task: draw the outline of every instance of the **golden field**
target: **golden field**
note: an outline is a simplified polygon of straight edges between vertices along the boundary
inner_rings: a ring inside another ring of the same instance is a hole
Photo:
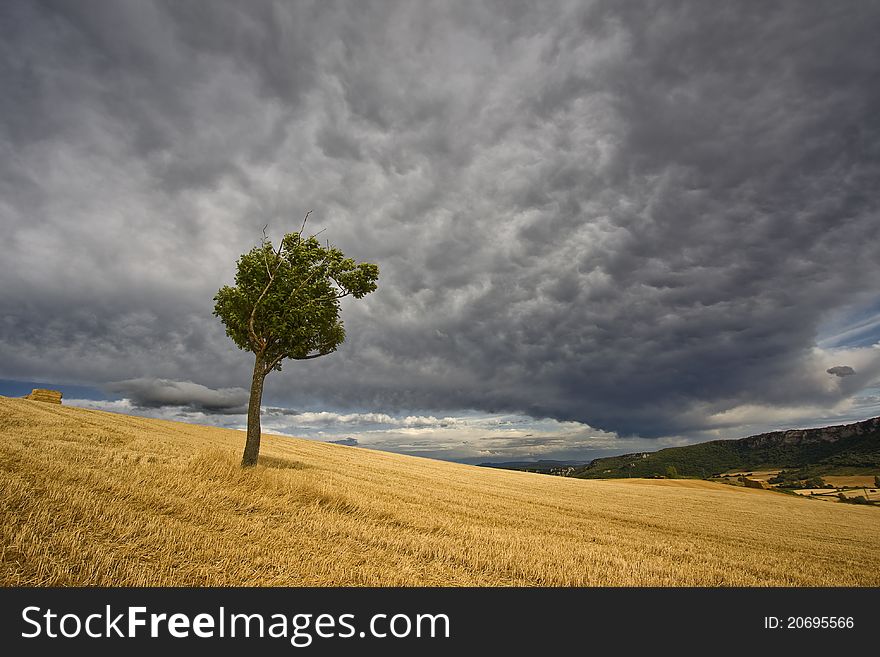
[[[875,480],[873,475],[851,475],[847,476],[839,475],[824,475],[822,478],[824,482],[836,487],[862,487],[870,489],[878,487],[875,484]]]
[[[110,585],[325,586],[329,585],[526,586],[786,586],[880,586],[880,509],[810,501],[778,493],[689,480],[578,480],[481,468],[265,434],[260,466],[244,471],[237,467],[245,436],[242,432],[135,417],[0,397],[0,491],[2,519],[0,582],[4,585]]]

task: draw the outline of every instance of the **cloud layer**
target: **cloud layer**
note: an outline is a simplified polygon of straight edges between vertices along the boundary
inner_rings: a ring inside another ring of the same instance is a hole
[[[107,391],[122,395],[135,406],[141,408],[158,408],[168,406],[184,407],[189,410],[212,413],[242,413],[246,412],[250,392],[241,388],[229,388],[216,390],[191,382],[184,382],[150,378],[140,378],[115,382],[104,386]]]
[[[101,4],[8,2],[0,15],[0,221],[4,284],[0,288],[0,377],[95,384],[122,380],[135,405],[182,402],[206,409],[234,409],[252,365],[228,340],[210,310],[215,289],[231,281],[236,256],[256,242],[265,223],[276,238],[312,208],[314,225],[349,255],[380,264],[380,291],[343,308],[349,339],[336,355],[286,367],[267,381],[267,399],[274,405],[403,416],[412,409],[441,414],[450,409],[525,413],[645,438],[708,431],[752,413],[835,409],[878,379],[877,326],[861,320],[859,353],[841,354],[847,343],[819,348],[823,325],[877,304],[880,168],[880,60],[875,56],[880,8],[870,3],[746,3],[720,7],[701,2],[528,4],[490,2],[416,3],[120,2]],[[843,356],[856,367],[853,376],[827,376]]]

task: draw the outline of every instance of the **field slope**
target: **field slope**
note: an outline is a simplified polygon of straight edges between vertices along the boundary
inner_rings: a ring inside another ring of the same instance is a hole
[[[4,585],[681,585],[880,585],[880,509],[820,503],[777,493],[694,481],[578,480],[461,465],[301,440],[265,436],[261,465],[244,472],[237,467],[244,433],[0,397],[0,582]]]

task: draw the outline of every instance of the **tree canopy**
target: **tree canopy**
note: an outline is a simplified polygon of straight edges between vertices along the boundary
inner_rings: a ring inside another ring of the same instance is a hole
[[[345,330],[339,315],[341,299],[347,296],[360,298],[377,289],[378,267],[371,263],[358,263],[330,245],[322,246],[315,236],[303,238],[299,232],[286,234],[276,250],[268,239],[238,259],[235,286],[223,286],[215,297],[214,314],[223,320],[227,334],[239,348],[258,354],[263,362],[265,373],[281,369],[283,359],[301,360],[314,358],[334,352],[345,339]]]

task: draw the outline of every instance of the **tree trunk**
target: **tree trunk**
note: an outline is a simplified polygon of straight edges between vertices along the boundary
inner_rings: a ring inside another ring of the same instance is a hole
[[[241,464],[242,467],[249,467],[257,464],[260,446],[261,430],[260,415],[261,401],[265,376],[263,363],[260,355],[256,355],[251,387],[248,411],[247,436],[246,443]]]

